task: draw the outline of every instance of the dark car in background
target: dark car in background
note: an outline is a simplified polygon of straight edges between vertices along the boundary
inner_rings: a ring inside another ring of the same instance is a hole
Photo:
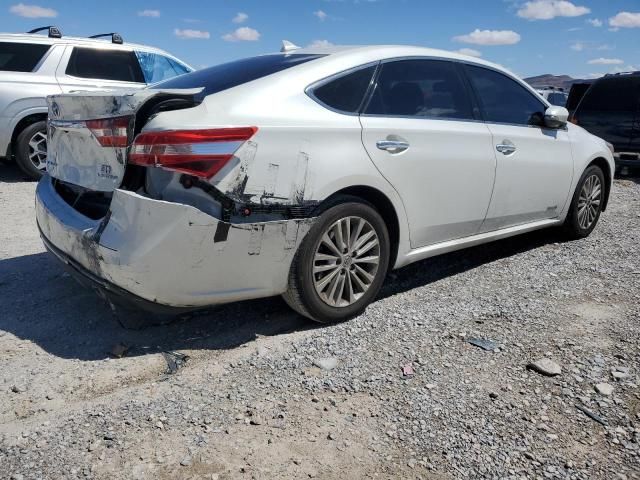
[[[595,81],[586,92],[571,117],[572,122],[581,126],[591,133],[602,138],[613,145],[615,150],[614,155],[617,167],[623,171],[632,168],[640,168],[640,71],[608,75]]]

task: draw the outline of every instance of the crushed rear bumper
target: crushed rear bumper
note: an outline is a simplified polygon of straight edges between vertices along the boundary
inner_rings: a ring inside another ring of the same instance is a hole
[[[56,191],[51,177],[45,175],[36,189],[36,216],[41,235],[47,248],[70,269],[73,274],[94,287],[112,302],[123,301],[143,309],[165,313],[199,309],[210,305],[280,294],[285,291],[291,262],[298,246],[310,228],[313,219],[299,219],[243,224],[226,223],[188,205],[148,198],[130,191],[115,189],[108,215],[100,220],[89,219],[71,207]]]

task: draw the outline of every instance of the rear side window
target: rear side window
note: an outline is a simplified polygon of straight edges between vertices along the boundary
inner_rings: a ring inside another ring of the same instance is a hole
[[[165,80],[190,72],[190,70],[165,56],[150,52],[136,51],[136,55],[140,64],[144,77],[146,83],[150,84],[159,82]]]
[[[402,60],[383,64],[372,98],[364,113],[372,115],[409,116],[435,118],[462,119],[474,119],[470,97],[456,67],[452,62],[437,60]]]
[[[489,122],[522,125],[539,124],[544,115],[545,105],[539,98],[514,80],[499,72],[481,67],[466,65],[465,67],[482,106],[485,118]]]
[[[27,72],[32,72],[36,66],[44,56],[50,48],[50,45],[38,44],[20,43],[0,42],[0,71]]]
[[[83,78],[127,82],[144,83],[144,78],[135,53],[132,51],[98,49],[94,48],[74,47],[69,60],[66,70],[67,75]]]
[[[243,59],[200,70],[168,80],[154,86],[154,88],[172,89],[197,88],[203,87],[205,96],[213,94],[296,66],[321,57],[324,55],[299,54],[273,54]]]
[[[628,112],[635,111],[640,100],[640,76],[620,76],[616,77],[605,78],[594,83],[586,93],[578,107],[579,112],[591,111],[608,112]]]
[[[320,102],[329,107],[336,110],[347,113],[354,113],[358,112],[369,86],[376,67],[370,66],[341,76],[333,79],[314,89],[312,93]]]

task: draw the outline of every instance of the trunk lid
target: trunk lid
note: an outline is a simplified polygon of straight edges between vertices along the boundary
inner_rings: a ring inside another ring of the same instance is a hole
[[[124,178],[127,161],[127,150],[135,135],[153,112],[152,108],[145,108],[144,118],[137,117],[143,106],[148,107],[168,100],[181,99],[189,101],[182,108],[197,105],[195,98],[203,89],[192,89],[166,90],[148,89],[127,91],[89,92],[54,95],[47,97],[49,112],[48,126],[47,171],[52,177],[93,191],[111,192],[120,186]],[[108,140],[118,138],[118,141]]]

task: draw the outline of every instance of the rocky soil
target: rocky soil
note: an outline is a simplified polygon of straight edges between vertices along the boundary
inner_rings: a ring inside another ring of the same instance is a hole
[[[33,182],[25,182],[13,168],[0,165],[0,477],[16,479],[57,478],[161,479],[294,478],[503,478],[640,479],[640,178],[617,179],[609,208],[591,238],[566,243],[555,232],[543,231],[422,262],[392,273],[380,297],[361,317],[337,326],[317,326],[293,314],[279,298],[224,306],[206,315],[138,331],[123,330],[100,299],[76,285],[43,250],[33,218]]]

